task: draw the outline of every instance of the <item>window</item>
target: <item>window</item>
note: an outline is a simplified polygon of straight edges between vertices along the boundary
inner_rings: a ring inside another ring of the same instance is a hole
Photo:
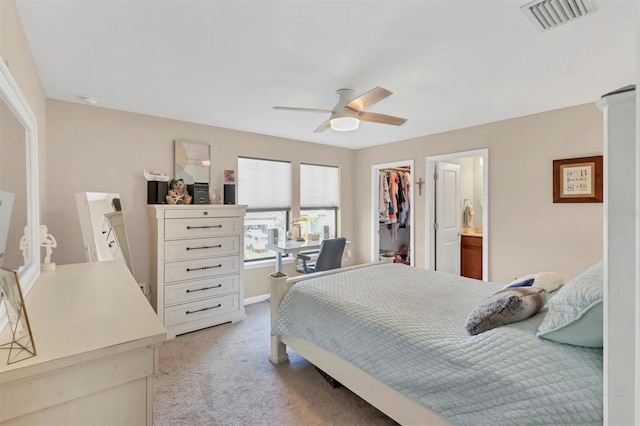
[[[335,238],[337,234],[337,215],[339,203],[339,171],[338,167],[306,164],[300,164],[300,202],[301,216],[306,217],[308,221],[302,225],[302,236],[306,238],[311,232],[326,238]]]
[[[251,261],[271,258],[275,258],[275,253],[266,249],[267,233],[268,228],[278,228],[279,240],[283,240],[288,229],[291,194],[291,166],[288,162],[238,157],[238,203],[248,206],[244,226],[244,261]]]

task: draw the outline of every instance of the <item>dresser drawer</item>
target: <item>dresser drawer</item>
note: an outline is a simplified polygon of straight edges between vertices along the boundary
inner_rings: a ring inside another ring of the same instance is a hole
[[[172,282],[216,276],[226,274],[239,273],[241,265],[239,256],[228,256],[226,257],[216,257],[204,259],[183,261],[165,263],[165,282]]]
[[[239,218],[244,217],[244,209],[239,210],[236,206],[224,206],[226,208],[221,208],[222,206],[218,206],[218,208],[207,207],[206,205],[190,205],[190,208],[183,208],[186,206],[182,205],[178,208],[165,209],[163,217],[166,219],[185,218],[197,218],[208,217],[212,218],[227,217],[232,217]]]
[[[198,320],[238,310],[238,294],[221,296],[180,305],[165,308],[164,313],[164,326],[168,327],[179,324]]]
[[[184,303],[205,298],[236,292],[237,293],[239,289],[239,276],[229,276],[184,282],[175,284],[165,285],[164,289],[165,305],[174,305],[180,303]]]
[[[170,261],[185,260],[229,254],[235,254],[239,253],[240,236],[230,236],[228,237],[222,237],[184,240],[177,240],[165,241],[165,260]]]
[[[201,238],[231,233],[240,233],[243,228],[243,221],[239,218],[235,217],[229,218],[215,218],[203,217],[201,218],[171,219],[165,219],[165,238],[169,239],[180,238]]]

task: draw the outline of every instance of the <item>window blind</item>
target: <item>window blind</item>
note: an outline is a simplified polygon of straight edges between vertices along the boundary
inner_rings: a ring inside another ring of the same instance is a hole
[[[291,201],[291,164],[287,162],[238,157],[238,203],[248,206],[246,211],[275,211],[290,210]]]
[[[339,180],[338,167],[306,164],[300,164],[300,209],[337,209],[339,206]]]

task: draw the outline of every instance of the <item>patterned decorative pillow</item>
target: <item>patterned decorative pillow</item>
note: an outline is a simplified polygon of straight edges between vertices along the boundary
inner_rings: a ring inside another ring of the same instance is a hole
[[[494,328],[500,326],[524,320],[538,313],[544,306],[547,300],[547,291],[541,288],[533,287],[518,287],[516,288],[506,288],[481,301],[468,316],[465,328],[468,333],[472,335],[476,335]]]
[[[555,291],[563,285],[566,281],[566,277],[562,274],[555,272],[539,272],[532,274],[526,275],[515,279],[507,286],[504,288],[512,287],[513,284],[521,282],[528,279],[533,279],[533,286],[545,289],[549,293]]]

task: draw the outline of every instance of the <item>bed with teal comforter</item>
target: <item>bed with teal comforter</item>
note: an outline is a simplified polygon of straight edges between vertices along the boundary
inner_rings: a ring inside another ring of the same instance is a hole
[[[526,320],[496,328],[474,336],[467,335],[464,326],[468,315],[479,302],[504,286],[396,264],[380,264],[299,282],[288,292],[280,305],[272,327],[272,335],[299,337],[337,355],[411,399],[427,407],[453,423],[463,425],[530,425],[553,424],[576,425],[602,424],[603,401],[602,387],[603,349],[567,345],[539,338],[535,334],[547,309]]]

